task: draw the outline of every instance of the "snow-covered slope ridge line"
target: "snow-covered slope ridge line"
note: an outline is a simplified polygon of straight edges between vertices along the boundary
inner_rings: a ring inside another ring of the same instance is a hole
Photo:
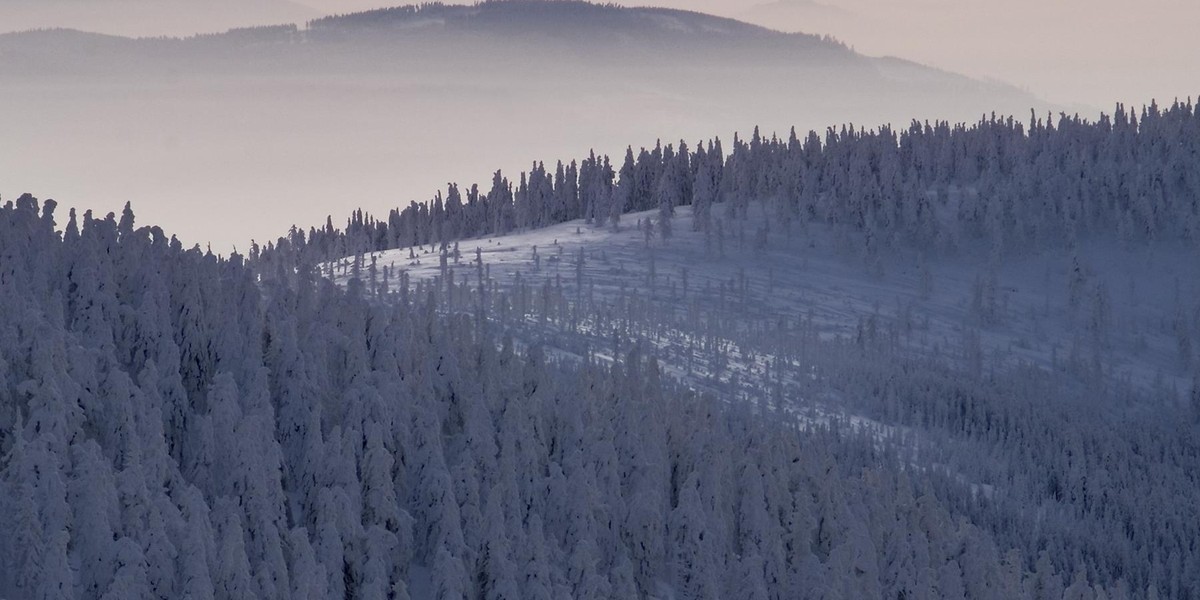
[[[404,288],[435,294],[447,312],[485,318],[526,345],[563,360],[612,362],[635,350],[657,356],[665,373],[688,387],[765,412],[781,407],[811,425],[832,424],[863,433],[919,470],[943,472],[970,497],[987,496],[978,518],[1028,519],[1030,501],[1070,514],[1086,496],[1046,498],[1039,480],[1058,481],[1057,466],[1014,467],[1038,440],[1086,431],[1100,447],[1127,447],[1126,437],[1165,436],[1162,419],[1178,413],[1192,382],[1187,360],[1197,307],[1196,249],[1189,244],[1164,242],[1130,248],[1096,242],[1072,250],[1037,251],[989,267],[986,251],[930,258],[915,250],[897,250],[881,257],[864,256],[864,235],[848,227],[816,224],[781,226],[753,202],[739,228],[693,231],[691,207],[677,207],[666,228],[659,210],[623,215],[617,227],[575,221],[497,237],[460,241],[443,249],[421,246],[349,257],[320,267],[343,285],[353,279],[385,301],[396,301]],[[1058,522],[1054,527],[1078,527],[1094,518],[1084,513]],[[1058,450],[1078,457],[1080,450],[1068,446]],[[1111,477],[1105,466],[1089,476]],[[1004,532],[1014,542],[1025,534]]]
[[[787,342],[759,336],[778,327],[807,327],[823,338],[888,337],[898,352],[953,355],[976,370],[1026,364],[1048,369],[1075,369],[1092,360],[1102,362],[1105,376],[1139,387],[1165,386],[1183,389],[1190,381],[1187,335],[1198,308],[1200,282],[1191,272],[1198,253],[1187,245],[1167,243],[1125,250],[1116,244],[1091,243],[1072,254],[1050,250],[989,265],[970,256],[922,257],[918,250],[900,250],[868,262],[862,257],[861,235],[825,225],[783,227],[755,206],[737,229],[709,235],[692,230],[691,207],[677,207],[671,237],[664,239],[657,224],[647,236],[644,224],[659,221],[657,210],[624,215],[619,226],[594,226],[579,220],[520,233],[457,242],[443,253],[433,246],[412,247],[346,258],[323,267],[343,284],[354,275],[354,262],[360,262],[357,276],[366,280],[373,263],[377,286],[404,273],[411,279],[451,278],[469,288],[476,285],[481,267],[489,284],[507,288],[520,284],[537,295],[549,284],[556,301],[581,299],[591,306],[648,303],[667,326],[684,330],[653,336],[666,363],[709,378],[712,369],[699,366],[693,345],[703,332],[687,331],[688,313],[711,311],[738,325],[733,345],[757,359],[742,367],[760,374],[772,353],[764,347]],[[549,309],[536,297],[526,308],[531,319]],[[585,337],[601,335],[592,324],[577,323]]]

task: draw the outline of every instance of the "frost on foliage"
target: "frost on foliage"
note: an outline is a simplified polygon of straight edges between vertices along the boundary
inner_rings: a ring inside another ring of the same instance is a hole
[[[644,287],[605,296],[588,281],[592,273],[633,271],[599,249],[563,251],[557,240],[539,244],[540,275],[495,279],[484,264],[464,266],[455,242],[582,219],[578,235],[622,235],[621,210],[654,212],[656,252],[703,240],[712,261],[748,251],[769,254],[791,227],[839,226],[850,232],[832,242],[874,266],[909,243],[940,254],[984,241],[982,252],[1004,258],[1023,246],[1076,245],[1117,227],[1129,245],[1194,239],[1196,211],[1184,210],[1198,180],[1178,155],[1195,148],[1195,114],[1181,105],[1135,116],[1122,112],[1102,123],[985,120],[970,127],[915,124],[904,132],[847,130],[784,140],[755,133],[724,156],[720,142],[629,151],[618,170],[602,155],[548,169],[539,162],[514,184],[497,172],[488,192],[456,185],[431,205],[415,204],[377,222],[357,212],[343,232],[328,225],[255,249],[255,257],[218,257],[136,224],[133,215],[82,215],[57,232],[52,205],[23,197],[0,212],[0,531],[3,597],[372,598],[723,598],[1009,598],[1195,595],[1200,588],[1195,501],[1194,391],[1163,380],[1150,391],[1097,375],[1126,326],[1113,314],[1124,290],[1080,276],[1046,285],[1079,307],[1080,342],[1053,355],[1052,369],[991,368],[981,332],[1005,316],[1003,297],[987,270],[980,270],[978,300],[959,307],[973,321],[957,336],[978,342],[975,352],[899,352],[921,326],[863,312],[854,336],[832,339],[801,313],[774,318],[746,312],[764,286],[742,270],[709,282],[657,262]],[[394,246],[438,266],[439,277],[416,281],[360,255]],[[781,402],[799,395],[839,395],[864,418],[792,409]],[[1199,326],[1181,292],[1176,319],[1158,323],[1156,333],[1191,340]],[[1196,372],[1194,349],[1179,341],[1175,354],[1190,377]],[[322,276],[340,269],[356,275],[344,290]],[[729,381],[768,381],[755,395]],[[673,364],[654,357],[686,353],[692,362]]]

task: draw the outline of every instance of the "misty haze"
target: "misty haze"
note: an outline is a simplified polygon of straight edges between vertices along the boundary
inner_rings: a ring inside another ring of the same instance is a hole
[[[666,8],[551,0],[380,6],[373,0],[8,0],[0,11],[0,598],[38,599],[703,600],[1102,600],[1200,599],[1200,105],[1200,74],[1190,48],[1198,8],[1183,0],[1105,1],[662,0]]]

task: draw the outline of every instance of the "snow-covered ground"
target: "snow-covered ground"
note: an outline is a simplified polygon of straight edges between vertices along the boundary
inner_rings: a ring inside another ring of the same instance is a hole
[[[1200,264],[1194,251],[1169,243],[1129,248],[1091,243],[1071,252],[1060,247],[992,261],[985,250],[926,256],[904,248],[865,258],[861,235],[823,225],[781,227],[755,206],[746,221],[723,220],[720,234],[693,232],[691,207],[677,207],[669,238],[663,239],[656,224],[648,237],[645,224],[659,220],[657,210],[624,215],[618,228],[574,221],[531,231],[461,242],[443,254],[430,246],[386,251],[364,259],[364,269],[373,259],[379,272],[406,273],[412,282],[452,278],[468,290],[478,288],[479,274],[497,291],[524,289],[526,298],[514,296],[513,307],[523,313],[520,338],[539,339],[550,349],[605,359],[636,341],[652,345],[665,371],[696,387],[768,394],[774,381],[793,379],[806,372],[805,338],[861,342],[942,360],[982,373],[1022,363],[1145,390],[1184,391],[1192,380],[1186,365],[1193,350],[1185,333],[1200,322]],[[343,283],[350,277],[349,258],[333,268],[334,277]]]

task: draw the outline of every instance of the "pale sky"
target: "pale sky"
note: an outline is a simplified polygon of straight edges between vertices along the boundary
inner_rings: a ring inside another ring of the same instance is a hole
[[[1138,106],[1155,97],[1161,102],[1200,94],[1200,1],[1194,0],[863,0],[656,0],[642,2],[630,0],[621,4],[655,6],[701,11],[745,20],[776,29],[833,35],[867,55],[893,55],[978,78],[1000,80],[1028,90],[1046,100],[1063,105],[1109,111],[1117,100]],[[323,12],[349,12],[388,3],[377,0],[300,0]]]

